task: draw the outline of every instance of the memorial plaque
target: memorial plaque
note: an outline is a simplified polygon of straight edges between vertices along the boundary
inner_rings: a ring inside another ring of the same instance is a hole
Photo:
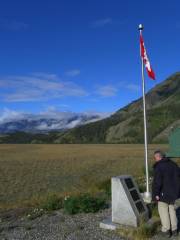
[[[141,213],[145,211],[145,209],[142,203],[143,202],[138,202],[137,201],[136,206],[138,210],[140,214]]]
[[[126,178],[128,179],[125,179],[126,184],[129,190],[130,189],[134,187],[132,180],[130,178]]]
[[[140,200],[138,192],[137,192],[135,188],[134,190],[130,191],[130,193],[134,201]]]
[[[134,179],[130,176],[122,175],[124,176],[114,177],[112,179],[112,222],[124,225],[137,227],[139,223],[141,218],[145,219],[143,220],[148,220],[148,210],[142,198],[136,183],[135,183]]]

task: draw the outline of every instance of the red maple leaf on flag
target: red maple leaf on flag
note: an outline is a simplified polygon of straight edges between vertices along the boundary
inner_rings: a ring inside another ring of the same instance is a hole
[[[143,38],[142,33],[140,35],[140,44],[141,56],[142,58],[146,69],[149,77],[154,80],[155,80],[155,74],[152,68],[149,60],[147,54]]]

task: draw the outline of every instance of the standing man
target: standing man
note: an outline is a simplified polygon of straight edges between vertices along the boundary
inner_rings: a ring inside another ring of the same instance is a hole
[[[154,178],[152,186],[152,196],[154,201],[158,202],[158,211],[160,216],[162,227],[162,234],[168,237],[174,236],[178,236],[177,224],[177,220],[175,206],[175,202],[180,196],[179,197],[180,191],[180,170],[177,164],[165,156],[165,154],[161,151],[159,150],[154,152],[154,157],[155,161],[154,168]]]

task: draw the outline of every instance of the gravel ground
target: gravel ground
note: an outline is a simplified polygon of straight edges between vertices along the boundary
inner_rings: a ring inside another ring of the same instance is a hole
[[[0,224],[0,239],[3,240],[97,240],[113,240],[123,240],[115,232],[104,230],[99,228],[100,221],[107,217],[110,213],[109,209],[102,211],[95,214],[80,214],[72,216],[64,214],[62,210],[54,212],[50,214],[46,214],[33,220],[30,220],[26,218],[19,217],[18,219],[11,217],[5,220],[2,220]]]
[[[107,209],[96,213],[69,215],[65,214],[62,210],[56,211],[43,215],[32,220],[28,219],[23,213],[27,210],[19,209],[15,211],[13,210],[4,214],[0,214],[0,240],[124,240],[117,233],[113,231],[105,230],[99,228],[99,223],[106,218],[111,215],[111,209]],[[152,238],[152,240],[164,240],[168,238],[162,238],[157,235]],[[172,240],[176,239],[180,240],[180,235],[179,238],[171,238]]]

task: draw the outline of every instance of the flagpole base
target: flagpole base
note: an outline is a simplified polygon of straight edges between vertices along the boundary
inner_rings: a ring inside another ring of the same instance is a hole
[[[145,203],[151,203],[152,199],[152,194],[149,192],[144,192],[143,195],[143,199]]]

